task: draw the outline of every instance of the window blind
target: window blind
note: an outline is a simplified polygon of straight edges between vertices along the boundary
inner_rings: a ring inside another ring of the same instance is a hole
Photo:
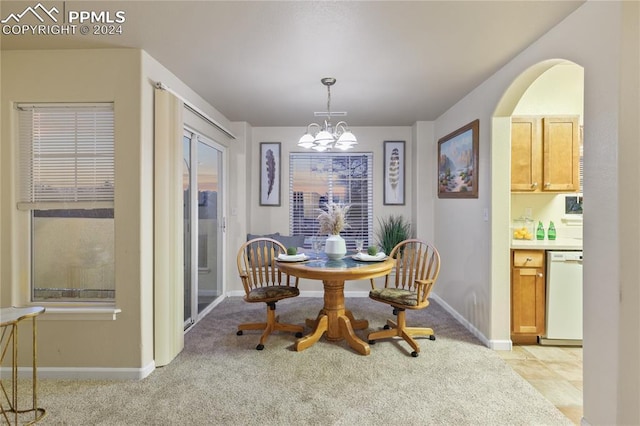
[[[114,115],[112,102],[102,104],[22,104],[18,105],[20,157],[19,162],[19,208],[24,209],[58,208],[60,203],[89,203],[95,206],[96,201],[102,207],[113,207],[114,193]]]
[[[353,248],[355,239],[363,238],[366,246],[371,244],[373,236],[373,153],[311,153],[290,153],[290,201],[290,235],[304,235],[309,237],[318,235],[319,227],[317,216],[329,201],[351,205],[347,217],[347,222],[350,226],[341,232],[341,236],[346,240],[348,247]],[[305,247],[310,247],[310,239],[306,239]]]

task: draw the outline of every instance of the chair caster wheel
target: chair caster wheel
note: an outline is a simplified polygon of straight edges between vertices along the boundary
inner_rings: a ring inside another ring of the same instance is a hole
[[[390,329],[390,326],[387,324],[383,326],[383,329],[388,330]]]
[[[297,332],[295,335],[296,338],[301,338],[303,335],[303,333],[301,332]]]
[[[416,357],[418,357],[419,353],[415,351],[414,350],[411,354],[411,356],[415,358]]]
[[[431,341],[435,341],[436,340],[436,336],[434,335],[430,335],[429,338]]]
[[[264,349],[264,345],[263,344],[259,344],[255,347],[257,348],[255,349],[260,351]]]
[[[396,316],[398,315],[398,310],[397,309],[393,309],[393,315],[397,315]]]
[[[239,336],[243,335],[243,331],[242,330],[238,330],[236,334]]]
[[[368,340],[368,344],[373,345],[377,342],[374,340]]]

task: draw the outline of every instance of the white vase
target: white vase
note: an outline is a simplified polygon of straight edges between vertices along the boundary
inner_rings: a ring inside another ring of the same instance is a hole
[[[331,235],[326,239],[325,246],[325,252],[328,258],[333,260],[337,260],[343,258],[346,254],[346,244],[344,239],[338,234],[336,235]]]

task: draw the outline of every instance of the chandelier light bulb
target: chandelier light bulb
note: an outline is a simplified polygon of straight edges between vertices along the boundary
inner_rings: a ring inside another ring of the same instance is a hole
[[[357,144],[357,140],[355,136],[351,131],[347,130],[342,133],[338,140],[338,143],[347,144]]]
[[[335,142],[335,140],[332,134],[326,130],[321,130],[323,131],[318,132],[315,138],[314,142],[321,145],[328,145]]]
[[[300,139],[297,145],[303,148],[308,149],[314,146],[315,142],[315,138],[309,133],[305,133]]]

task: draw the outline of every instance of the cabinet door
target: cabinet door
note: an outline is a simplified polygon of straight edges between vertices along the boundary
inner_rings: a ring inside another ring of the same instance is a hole
[[[536,191],[541,185],[542,149],[541,142],[540,119],[537,117],[513,117],[512,121],[511,140],[511,191]]]
[[[544,182],[543,191],[579,191],[580,186],[579,177],[579,137],[578,118],[573,117],[543,117],[543,151],[543,176]]]
[[[512,268],[512,333],[517,334],[527,334],[537,336],[544,334],[545,326],[545,282],[542,268]]]

